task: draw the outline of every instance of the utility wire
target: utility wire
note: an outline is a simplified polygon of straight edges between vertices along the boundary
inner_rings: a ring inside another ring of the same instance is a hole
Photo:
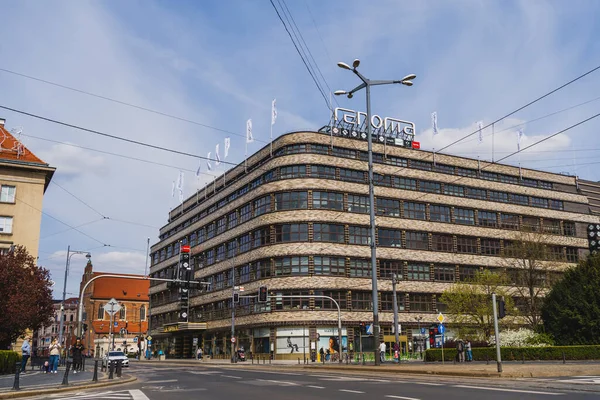
[[[116,103],[122,105],[163,116],[169,118],[203,127],[217,131],[246,138],[246,135],[229,131],[192,120],[170,114],[145,107],[136,105],[131,103],[100,95],[90,92],[47,80],[6,69],[0,67],[0,71],[36,81],[68,90],[93,97]],[[266,143],[268,142],[259,140],[255,138],[255,141]]]
[[[333,61],[329,53],[327,46],[326,46],[319,29],[317,25],[314,17],[309,6],[307,1],[305,0],[305,4],[316,31],[318,34],[320,40],[325,50],[325,52],[328,58],[330,63],[333,65]]]
[[[600,65],[558,87],[551,91],[524,105],[511,112],[481,128],[481,130],[485,129],[497,123],[502,120],[507,118],[537,102],[564,88],[588,75],[600,69]],[[479,132],[480,130],[479,128],[473,132],[443,147],[436,152],[438,153],[463,140]]]
[[[74,194],[56,182],[55,181],[51,181],[51,183],[58,187],[77,200],[81,203],[104,219],[109,219],[106,216],[94,208],[90,205]]]
[[[69,228],[64,230],[51,233],[42,237],[40,237],[40,241],[41,240],[63,233],[70,231],[75,228],[79,228],[88,225],[104,220],[104,218],[101,218],[86,222],[76,226],[73,228]]]

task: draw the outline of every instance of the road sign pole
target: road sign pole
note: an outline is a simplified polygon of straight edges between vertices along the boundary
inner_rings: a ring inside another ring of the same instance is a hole
[[[501,355],[500,344],[500,340],[498,326],[497,311],[496,298],[496,294],[492,292],[492,304],[494,321],[495,339],[496,343],[497,363],[497,370],[500,374],[503,370],[502,367]]]

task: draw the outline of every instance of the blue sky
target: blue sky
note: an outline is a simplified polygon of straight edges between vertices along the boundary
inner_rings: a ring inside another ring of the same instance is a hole
[[[65,1],[4,1],[0,29],[0,67],[206,124],[243,135],[247,118],[253,119],[256,142],[250,146],[251,153],[268,141],[271,99],[277,98],[279,114],[273,135],[300,129],[317,129],[328,121],[329,112],[269,1]],[[599,2],[593,1],[385,1],[287,0],[287,4],[330,89],[351,89],[359,83],[353,75],[336,67],[336,62],[361,59],[361,72],[373,79],[398,79],[410,73],[418,74],[413,87],[392,86],[373,89],[373,112],[414,121],[423,149],[438,148],[474,131],[480,119],[486,124],[600,64]],[[24,142],[32,151],[57,168],[54,181],[108,217],[153,226],[147,227],[106,220],[53,184],[46,193],[43,211],[69,224],[96,238],[98,242],[44,216],[39,261],[53,272],[57,298],[62,288],[66,247],[92,251],[95,270],[144,273],[146,237],[156,243],[158,228],[166,222],[168,210],[178,204],[170,190],[179,168],[195,171],[198,160],[125,144],[2,110],[8,128],[22,127]],[[0,104],[124,137],[206,155],[228,134],[0,72]],[[592,102],[524,126],[524,146],[597,113],[600,98],[600,70],[495,126],[495,158],[516,150],[516,129],[507,128],[586,102]],[[600,147],[598,136],[599,121],[594,120],[521,154],[522,166],[576,174],[585,179],[600,179],[595,163]],[[482,145],[475,139],[447,148],[446,153],[491,159],[491,130],[486,130]],[[148,164],[37,139],[31,136],[152,160],[175,168]],[[68,292],[76,294],[85,259],[74,257]],[[186,172],[185,195],[191,195],[211,178]],[[244,138],[231,135],[232,147],[228,161],[241,162],[244,156]],[[364,94],[336,99],[341,107],[364,110]],[[441,134],[432,139],[430,113],[437,110]],[[506,162],[518,163],[517,156]]]

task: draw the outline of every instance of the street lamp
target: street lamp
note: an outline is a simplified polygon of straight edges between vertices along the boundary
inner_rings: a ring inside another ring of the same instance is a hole
[[[423,340],[423,336],[421,332],[421,328],[420,324],[423,318],[422,316],[421,316],[414,317],[418,323],[418,328],[419,334],[418,332],[419,341],[418,339],[419,346],[419,350],[422,360],[422,353],[424,345]]]
[[[91,253],[84,251],[76,251],[70,250],[70,244],[68,247],[66,264],[64,281],[62,301],[61,303],[60,314],[59,339],[59,344],[62,346],[63,333],[64,321],[63,322],[64,316],[64,307],[66,295],[66,289],[70,263],[70,259],[73,255],[78,254],[85,254],[85,257],[89,260],[91,257]]]
[[[360,64],[360,60],[354,59],[352,68],[347,63],[339,62],[337,64],[340,68],[350,70],[363,82],[350,91],[345,91],[339,90],[334,92],[335,95],[347,95],[348,98],[352,98],[354,93],[364,88],[366,89],[367,123],[366,121],[368,145],[368,174],[369,196],[370,228],[371,263],[372,285],[373,321],[373,333],[376,340],[379,340],[379,330],[378,301],[376,255],[375,232],[375,220],[374,197],[373,174],[372,138],[371,115],[371,107],[370,94],[371,86],[393,84],[402,84],[408,86],[413,86],[412,80],[416,78],[416,74],[410,74],[399,80],[370,80],[363,76],[357,69]],[[377,352],[377,348],[375,348],[375,366],[380,364]]]

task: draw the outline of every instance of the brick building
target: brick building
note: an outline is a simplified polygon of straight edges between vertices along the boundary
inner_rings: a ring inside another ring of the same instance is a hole
[[[58,339],[60,330],[61,300],[54,300],[54,315],[51,324],[43,326],[34,333],[32,339],[32,351],[39,356],[49,356],[49,347],[53,339]],[[63,341],[62,345],[64,349],[68,351],[75,342],[77,331],[77,312],[78,298],[65,298],[63,318]]]
[[[110,337],[111,330],[109,314],[105,312],[104,305],[113,298],[117,300],[121,306],[121,310],[115,314],[112,330],[114,336],[115,350],[133,353],[139,351],[145,352],[145,344],[143,340],[138,343],[139,337],[145,337],[148,329],[148,301],[149,281],[143,279],[143,275],[119,274],[137,277],[141,279],[132,279],[108,277],[96,279],[86,289],[83,299],[83,327],[87,329],[82,338],[82,342],[91,355],[101,357],[111,348]],[[101,275],[111,274],[102,272],[94,272],[92,263],[88,259],[80,286],[80,293],[85,284],[92,278]]]
[[[178,289],[161,282],[152,282],[150,289],[152,335],[156,346],[172,357],[191,357],[196,340],[209,355],[226,357],[230,344],[232,285],[244,286],[239,303],[235,305],[237,342],[254,353],[273,353],[276,358],[296,358],[298,354],[330,346],[329,339],[337,336],[337,310],[331,301],[320,298],[283,298],[287,295],[325,295],[335,298],[342,308],[342,347],[372,349],[376,344],[371,336],[360,334],[360,323],[372,320],[367,169],[367,141],[321,132],[293,132],[275,139],[271,157],[268,145],[250,157],[246,165],[237,166],[170,212],[169,223],[160,229],[160,241],[151,248],[151,277],[171,278],[178,263],[180,244],[190,245],[195,278],[211,284],[202,291],[191,291],[188,322],[181,322]],[[422,328],[436,322],[436,316],[446,308],[439,300],[440,294],[455,281],[466,280],[479,270],[504,268],[502,262],[505,249],[524,229],[542,234],[550,257],[560,270],[572,266],[587,254],[586,223],[600,221],[590,201],[592,182],[582,189],[576,177],[421,151],[374,141],[373,148],[377,236],[377,263],[381,334],[386,341],[392,341],[392,274],[400,274],[404,280],[397,285],[402,345],[413,342]],[[262,285],[268,286],[269,301],[263,305],[253,297]]]

